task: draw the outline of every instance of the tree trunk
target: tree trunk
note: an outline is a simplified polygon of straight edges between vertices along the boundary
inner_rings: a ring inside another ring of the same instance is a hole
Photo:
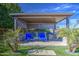
[[[8,44],[12,51],[15,52],[17,50],[13,47],[12,46],[8,41]]]
[[[19,44],[18,40],[16,40],[15,44],[15,48],[17,52],[18,46],[18,42]]]
[[[75,52],[75,51],[77,47],[78,46],[72,46],[72,44],[70,44],[69,47],[69,51],[71,52]]]
[[[71,46],[71,44],[68,44],[68,49],[71,53],[73,50]]]

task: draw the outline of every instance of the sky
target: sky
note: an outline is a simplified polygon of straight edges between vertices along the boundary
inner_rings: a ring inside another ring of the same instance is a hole
[[[79,3],[19,3],[21,4],[17,4],[21,7],[22,12],[27,13],[55,13],[53,12],[60,13],[64,13],[62,12],[66,13],[65,12],[69,13],[73,13],[73,16],[69,17],[71,27],[78,22],[79,18]],[[65,21],[60,22],[58,25],[60,25],[62,27],[66,26],[65,25]],[[76,26],[79,27],[79,25]]]

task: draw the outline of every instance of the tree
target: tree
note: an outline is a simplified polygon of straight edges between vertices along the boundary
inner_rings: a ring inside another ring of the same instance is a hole
[[[74,31],[71,29],[63,28],[59,30],[59,34],[57,34],[61,37],[67,37],[67,40],[68,48],[71,52],[71,45],[72,45],[75,38]]]
[[[10,28],[11,30],[13,27],[13,22],[12,17],[8,14],[13,13],[21,12],[21,10],[19,6],[17,5],[19,4],[8,3],[10,4],[6,3],[0,3],[0,29],[2,29],[2,28],[6,30],[6,29]],[[2,49],[6,49],[4,47],[4,42],[5,38],[4,40],[2,31],[0,31],[0,52],[4,50]],[[3,31],[4,31],[4,30],[3,29]],[[1,47],[2,47],[2,48],[1,49]]]
[[[11,4],[3,3],[5,4],[0,4],[0,28],[12,28],[13,26],[13,22],[12,17],[8,14],[12,13],[16,13],[21,12],[21,10],[19,6],[17,5],[19,4],[13,4],[9,3]]]
[[[20,31],[20,29],[18,29],[14,31],[12,30],[8,30],[4,35],[6,43],[6,45],[8,45],[11,49],[13,51],[17,51],[19,42],[18,40]]]
[[[71,51],[72,53],[73,49],[72,47],[74,43],[75,44],[77,44],[73,47],[76,48],[73,50],[75,51],[77,47],[78,49],[79,47],[79,29],[75,27],[78,25],[78,21],[76,24],[75,23],[73,27],[69,29],[65,28],[60,29],[58,35],[61,37],[67,37],[68,48],[70,52]]]

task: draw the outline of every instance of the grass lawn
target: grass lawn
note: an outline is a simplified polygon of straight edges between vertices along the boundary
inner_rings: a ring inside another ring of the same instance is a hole
[[[77,54],[70,54],[66,53],[67,47],[61,46],[50,46],[48,47],[43,48],[49,50],[54,50],[55,51],[57,56],[79,56],[78,52]]]
[[[67,47],[61,46],[52,46],[42,47],[38,47],[32,46],[34,47],[29,47],[29,49],[37,49],[50,50],[54,50],[56,52],[57,56],[79,56],[78,52],[77,54],[68,54],[65,52],[67,49]],[[20,47],[21,51],[22,49],[26,50],[26,47]]]
[[[37,49],[50,50],[54,50],[56,52],[57,56],[79,56],[79,54],[68,54],[64,51],[67,50],[67,47],[59,46],[50,46],[44,47],[40,47],[36,46],[38,47],[32,46],[20,46],[19,49],[20,53],[17,52],[15,53],[8,51],[10,52],[6,52],[1,54],[0,55],[5,56],[29,56],[27,52],[29,50],[33,49]]]

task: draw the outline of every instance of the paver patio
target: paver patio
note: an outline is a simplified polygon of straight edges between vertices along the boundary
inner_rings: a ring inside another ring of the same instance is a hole
[[[55,56],[57,54],[52,50],[29,50],[28,53],[29,55],[33,55],[44,56]]]
[[[63,40],[65,41],[60,42],[62,41],[57,42],[59,41],[53,41],[43,42],[41,41],[31,42],[22,43],[19,45],[24,46],[67,46],[67,41]]]

